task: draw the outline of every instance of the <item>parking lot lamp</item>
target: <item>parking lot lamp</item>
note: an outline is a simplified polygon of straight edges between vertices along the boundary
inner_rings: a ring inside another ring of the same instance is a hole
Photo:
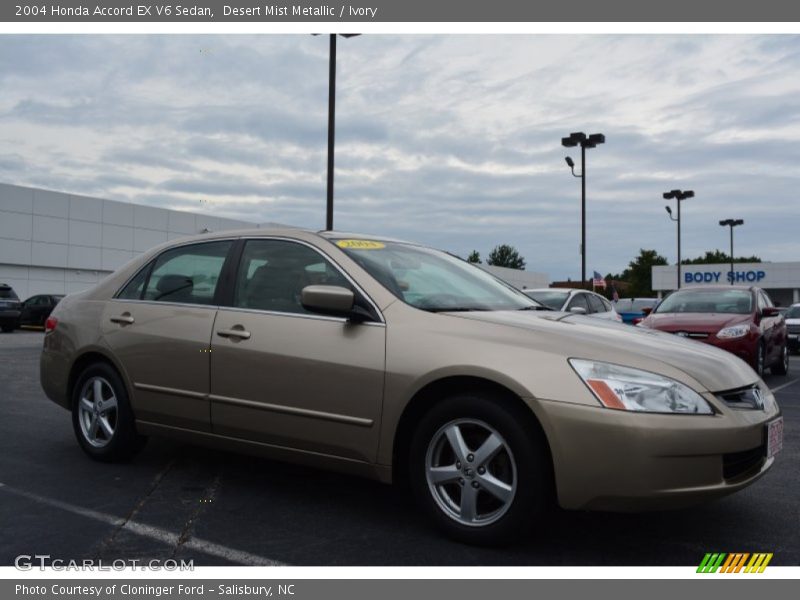
[[[694,191],[690,190],[683,190],[675,189],[668,192],[663,193],[663,199],[676,199],[677,203],[677,219],[673,215],[671,207],[667,206],[665,208],[671,219],[677,223],[677,289],[681,289],[681,202],[686,199],[694,197]]]
[[[565,159],[573,175],[581,179],[581,243],[580,247],[581,259],[581,288],[585,287],[586,279],[586,172],[585,154],[587,148],[595,148],[597,145],[605,143],[605,135],[597,133],[588,135],[582,132],[574,132],[567,137],[561,138],[562,146],[567,147],[575,147],[580,145],[581,149],[581,173],[576,175],[574,169],[574,163],[571,157],[566,157]]]
[[[327,152],[327,195],[326,218],[326,231],[333,230],[333,217],[334,203],[333,199],[334,181],[334,150],[335,128],[335,98],[336,76],[336,42],[337,34],[332,33],[329,37],[329,68],[328,129]],[[338,34],[345,38],[354,37],[361,34]]]
[[[730,228],[730,258],[731,264],[730,277],[731,285],[734,285],[734,228],[744,224],[744,219],[726,219],[719,221],[719,225],[724,227],[727,226]]]

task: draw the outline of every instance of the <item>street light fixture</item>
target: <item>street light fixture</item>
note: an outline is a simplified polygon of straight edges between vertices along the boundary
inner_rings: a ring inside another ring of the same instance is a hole
[[[727,226],[730,228],[730,258],[731,262],[730,279],[731,285],[734,285],[734,233],[733,235],[734,227],[745,224],[743,219],[727,219],[725,220],[720,220],[719,225],[724,227]]]
[[[681,289],[681,202],[686,199],[694,197],[694,191],[690,190],[683,190],[676,189],[663,193],[663,199],[677,199],[677,218],[674,217],[670,206],[664,206],[671,219],[677,223],[677,288]]]
[[[595,133],[588,136],[582,132],[574,132],[567,137],[561,138],[562,146],[567,147],[575,147],[580,145],[581,149],[581,173],[576,175],[574,169],[574,162],[571,157],[565,157],[565,161],[570,168],[573,176],[581,179],[581,244],[580,248],[581,256],[581,287],[585,287],[586,279],[586,174],[585,152],[587,148],[594,148],[598,145],[606,142],[604,134]]]
[[[336,73],[336,42],[337,34],[330,34],[329,49],[329,80],[328,123],[327,188],[326,231],[331,231],[333,228],[333,214],[334,206],[333,201],[334,179],[334,150],[335,128],[335,95]],[[338,34],[345,38],[355,37],[361,34]]]

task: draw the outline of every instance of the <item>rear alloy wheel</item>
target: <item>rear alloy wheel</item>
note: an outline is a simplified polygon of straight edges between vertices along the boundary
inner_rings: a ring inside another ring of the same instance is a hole
[[[97,363],[86,368],[78,379],[73,390],[73,427],[79,443],[83,450],[94,459],[109,462],[129,459],[142,448],[146,439],[136,433],[134,418],[122,380],[114,369],[106,363]]]
[[[784,344],[779,362],[775,364],[771,367],[771,373],[775,375],[786,375],[789,370],[789,356],[788,345]]]
[[[540,431],[523,410],[506,406],[501,398],[460,394],[443,400],[421,419],[411,443],[410,462],[410,482],[417,502],[439,527],[455,540],[480,545],[496,545],[510,542],[526,533],[545,510],[550,488],[547,454]]]

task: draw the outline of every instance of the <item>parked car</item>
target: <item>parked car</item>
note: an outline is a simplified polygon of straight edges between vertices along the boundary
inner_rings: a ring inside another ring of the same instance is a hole
[[[772,392],[748,365],[725,352],[662,333],[568,313],[554,313],[488,273],[452,255],[415,244],[327,232],[255,229],[202,235],[164,244],[133,260],[89,290],[64,297],[47,320],[41,362],[41,382],[47,397],[70,411],[78,443],[89,456],[102,462],[130,458],[141,448],[147,435],[161,435],[370,477],[384,482],[407,481],[422,510],[451,537],[473,543],[500,543],[525,534],[544,519],[551,499],[566,509],[634,510],[680,506],[729,494],[750,485],[770,469],[782,444],[782,417]]]
[[[612,305],[606,298],[594,292],[565,288],[542,288],[540,289],[526,289],[522,291],[531,298],[553,310],[583,314],[593,317],[622,322],[621,318]]]
[[[716,346],[735,354],[754,368],[759,375],[763,375],[765,369],[770,368],[773,374],[786,375],[789,367],[787,329],[785,321],[764,290],[756,287],[732,286],[705,286],[678,290],[667,296],[639,326],[668,332]]]
[[[784,316],[786,321],[789,350],[795,352],[800,352],[800,303],[789,306]]]
[[[12,332],[18,325],[20,314],[20,309],[21,305],[18,297],[12,287],[4,283],[0,283],[0,328],[4,333]]]
[[[46,320],[60,300],[65,296],[62,295],[36,295],[29,298],[22,303],[19,320],[20,326],[39,326],[44,327]]]
[[[635,325],[647,316],[652,309],[659,303],[659,298],[623,298],[613,303],[614,310],[619,314],[623,322]]]

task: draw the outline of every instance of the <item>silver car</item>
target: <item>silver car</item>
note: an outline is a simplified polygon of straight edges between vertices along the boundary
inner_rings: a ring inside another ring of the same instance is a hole
[[[526,295],[553,310],[575,313],[622,323],[622,318],[607,299],[596,293],[584,290],[565,288],[541,288],[522,290]]]

